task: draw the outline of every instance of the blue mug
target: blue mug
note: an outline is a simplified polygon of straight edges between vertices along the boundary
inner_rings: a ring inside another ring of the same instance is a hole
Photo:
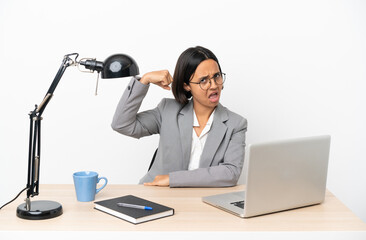
[[[107,178],[103,177],[98,177],[98,173],[91,171],[81,171],[73,174],[73,177],[75,189],[78,201],[85,202],[93,201],[95,199],[95,195],[98,193],[106,186],[108,182]],[[105,180],[105,182],[103,186],[97,189],[97,184],[101,179]]]

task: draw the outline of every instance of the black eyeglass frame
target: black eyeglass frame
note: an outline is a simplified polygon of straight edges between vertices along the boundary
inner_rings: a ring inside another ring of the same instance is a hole
[[[206,89],[205,89],[201,86],[201,82],[194,82],[190,81],[189,83],[196,84],[198,84],[202,90],[207,91],[211,86],[211,80],[215,78],[214,76],[206,80],[210,81],[209,82],[209,87]],[[221,86],[222,85],[223,85],[226,79],[226,73],[221,73],[220,71],[220,74],[223,80],[221,84],[219,84],[215,81],[217,80],[213,80],[216,82],[214,83]]]

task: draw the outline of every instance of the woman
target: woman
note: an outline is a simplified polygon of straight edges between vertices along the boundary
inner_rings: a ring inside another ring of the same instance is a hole
[[[221,92],[225,78],[216,56],[210,50],[198,46],[184,51],[178,59],[173,78],[167,70],[145,73],[142,78],[133,78],[124,93],[117,107],[112,124],[113,129],[122,134],[137,138],[154,134],[160,134],[158,150],[152,167],[139,182],[148,185],[178,187],[222,187],[236,185],[243,167],[245,148],[245,135],[247,128],[247,121],[242,117],[230,111],[219,103]],[[142,102],[148,90],[150,83],[155,84],[167,90],[171,89],[169,85],[172,83],[172,90],[175,99],[163,99],[155,109],[137,113]]]

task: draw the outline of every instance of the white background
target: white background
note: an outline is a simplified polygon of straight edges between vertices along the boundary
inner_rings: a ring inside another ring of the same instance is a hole
[[[176,61],[181,52],[189,47],[201,45],[211,49],[220,61],[223,71],[227,73],[227,79],[221,100],[222,104],[248,119],[247,143],[324,134],[330,134],[332,138],[327,188],[361,218],[366,222],[366,153],[365,149],[366,137],[365,91],[366,69],[366,2],[362,1],[149,1],[77,1],[73,0],[53,1],[30,1],[0,0],[0,109],[1,113],[0,128],[0,206],[12,198],[26,185],[29,126],[28,114],[44,97],[58,69],[65,54],[77,52],[83,57],[94,57],[101,61],[115,53],[126,53],[133,57],[139,65],[141,74],[154,70],[167,69],[173,74]],[[129,79],[100,80],[98,97],[94,93],[97,74],[80,73],[75,67],[69,67],[60,82],[50,103],[43,114],[42,128],[41,183],[72,183],[72,173],[81,170],[93,170],[108,178],[111,184],[136,184],[146,171],[158,141],[158,135],[137,140],[113,132],[110,125],[116,105]],[[171,93],[152,85],[141,109],[154,108],[162,97],[172,97]]]

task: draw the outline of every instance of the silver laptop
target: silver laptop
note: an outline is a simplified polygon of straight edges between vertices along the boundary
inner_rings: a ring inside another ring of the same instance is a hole
[[[204,197],[202,199],[204,202],[241,217],[250,217],[291,209],[317,204],[324,201],[326,186],[328,164],[330,144],[330,136],[316,136],[314,137],[300,138],[266,143],[254,144],[248,146],[248,162],[246,188],[246,192],[235,192]]]

